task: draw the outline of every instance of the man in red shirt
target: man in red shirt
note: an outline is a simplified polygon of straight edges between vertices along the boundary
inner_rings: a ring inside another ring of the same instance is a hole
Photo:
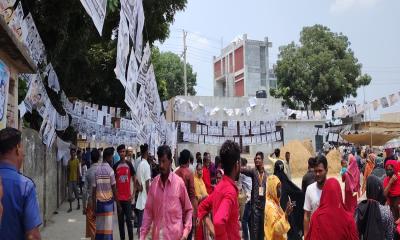
[[[222,146],[220,152],[222,167],[225,173],[220,183],[215,188],[214,192],[208,197],[200,203],[198,211],[198,225],[207,214],[212,213],[215,235],[215,239],[219,239],[240,240],[239,212],[238,193],[238,189],[235,183],[238,180],[240,172],[240,149],[238,144],[228,140]]]
[[[125,240],[125,233],[124,222],[126,222],[129,240],[133,240],[133,227],[131,219],[132,213],[131,205],[132,199],[131,185],[130,182],[134,182],[135,178],[135,171],[131,162],[130,161],[126,161],[125,156],[126,154],[125,145],[121,145],[117,147],[117,151],[120,157],[120,159],[113,167],[116,178],[117,197],[121,205],[121,209],[118,213],[118,220],[120,236],[121,240]]]
[[[205,184],[207,191],[208,194],[211,194],[213,192],[213,188],[211,182],[211,175],[209,167],[211,162],[211,159],[206,157],[203,160],[203,180]],[[206,153],[205,155],[207,155]]]

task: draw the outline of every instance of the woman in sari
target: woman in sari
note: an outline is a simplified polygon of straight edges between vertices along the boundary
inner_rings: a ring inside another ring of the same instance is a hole
[[[400,194],[400,177],[399,173],[400,169],[399,163],[395,160],[388,160],[385,165],[386,172],[386,176],[383,183],[384,187],[384,194],[390,206],[393,216],[396,222],[399,218],[399,214]]]
[[[357,227],[359,234],[361,240],[373,240],[377,239],[388,240],[392,240],[393,236],[394,222],[392,214],[388,205],[385,205],[386,200],[383,193],[383,187],[382,183],[378,177],[372,175],[368,177],[366,185],[366,192],[367,200],[363,200],[358,206],[356,210],[356,219]]]
[[[308,240],[358,240],[358,234],[353,216],[345,209],[342,198],[342,191],[339,183],[334,177],[326,180],[322,191],[319,208],[314,213],[311,219],[309,231],[305,239]]]
[[[284,164],[280,159],[274,164],[274,175],[278,177],[281,183],[281,190],[280,205],[282,209],[286,209],[289,199],[297,206],[293,209],[293,213],[289,216],[288,220],[290,225],[290,229],[287,235],[289,240],[301,240],[303,236],[303,228],[304,212],[303,208],[305,196],[301,189],[294,184],[287,176],[284,171]]]
[[[293,206],[291,202],[288,202],[287,207],[285,213],[280,205],[281,189],[281,183],[278,177],[274,175],[270,175],[267,180],[267,192],[265,210],[265,219],[264,226],[265,240],[287,240],[287,234],[290,228],[290,225],[288,221],[288,218],[293,209]]]
[[[362,188],[362,196],[365,193],[366,189],[366,185],[368,177],[370,176],[375,167],[376,154],[372,153],[370,155],[369,153],[368,159],[367,159],[365,168],[364,173]]]
[[[357,195],[359,194],[360,188],[360,174],[356,159],[351,153],[349,156],[349,165],[346,172],[342,175],[342,181],[345,182],[345,201],[344,203],[346,210],[353,214],[357,206]]]

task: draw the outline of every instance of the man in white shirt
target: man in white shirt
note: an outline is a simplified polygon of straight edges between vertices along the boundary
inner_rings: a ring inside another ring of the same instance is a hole
[[[326,157],[321,155],[316,158],[316,164],[314,168],[316,182],[308,186],[306,192],[304,206],[304,236],[307,236],[309,229],[309,225],[312,214],[314,213],[319,206],[322,190],[326,180],[326,176],[328,171],[328,165]]]
[[[142,225],[143,215],[146,202],[147,198],[147,194],[149,190],[151,177],[151,169],[149,164],[147,160],[148,152],[148,146],[149,145],[145,144],[141,146],[141,150],[142,158],[138,167],[137,173],[138,187],[139,194],[136,202],[136,206],[138,217],[138,234],[140,234],[140,229]]]

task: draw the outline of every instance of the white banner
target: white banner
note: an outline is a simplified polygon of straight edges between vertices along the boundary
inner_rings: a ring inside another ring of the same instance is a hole
[[[130,91],[136,98],[137,92],[137,82],[139,74],[138,70],[138,66],[136,58],[134,52],[134,48],[132,48],[130,57],[129,61],[129,65],[128,69],[127,78],[126,91]]]
[[[138,61],[141,61],[142,59],[143,43],[143,30],[145,18],[144,13],[142,2],[142,0],[136,0],[137,14],[137,27],[136,31],[135,48],[136,58],[137,56]]]
[[[106,14],[107,0],[81,0],[81,2],[84,8],[89,15],[92,19],[96,28],[101,36],[102,35],[102,31]]]
[[[45,53],[45,48],[32,17],[31,13],[29,13],[25,18],[22,25],[21,30],[22,28],[22,40],[29,50],[30,52],[31,57],[35,63],[37,65],[42,62],[46,63],[45,58],[46,58]]]
[[[129,53],[129,33],[128,24],[125,17],[124,13],[120,10],[120,19],[118,31],[118,35],[117,56],[117,61],[115,71],[116,76],[124,87],[126,86],[126,74],[127,60]]]
[[[48,65],[47,66],[45,72],[45,74],[48,78],[48,84],[49,88],[50,88],[58,93],[60,90],[60,86],[58,78],[54,69],[51,63]]]
[[[150,60],[151,52],[150,48],[149,43],[147,43],[145,48],[143,54],[142,60],[139,68],[139,72],[138,83],[142,85],[144,85],[147,79],[147,74],[149,70],[150,66]]]

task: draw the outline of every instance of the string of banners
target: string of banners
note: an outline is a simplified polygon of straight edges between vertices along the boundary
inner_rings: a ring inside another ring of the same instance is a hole
[[[276,131],[276,121],[236,121],[228,120],[225,127],[222,121],[212,121],[205,125],[196,124],[196,131],[192,132],[191,123],[181,122],[180,125],[180,129],[183,134],[183,141],[187,142],[203,144],[218,145],[222,144],[225,140],[231,140],[240,144],[241,139],[243,145],[252,145],[263,144],[282,141],[281,131]]]
[[[34,74],[25,74],[20,76],[28,83],[28,92],[23,102],[18,106],[22,118],[26,112],[38,111],[43,120],[40,130],[40,135],[44,143],[50,148],[56,140],[60,143],[55,131],[62,131],[71,125],[81,134],[85,134],[110,144],[128,143],[135,144],[147,141],[153,148],[162,142],[176,145],[176,139],[172,139],[176,134],[176,128],[174,124],[167,124],[165,118],[161,113],[161,105],[157,89],[153,68],[149,66],[150,48],[147,43],[143,56],[142,32],[144,23],[144,17],[142,1],[123,1],[121,13],[125,14],[121,19],[123,27],[126,17],[132,24],[128,25],[129,34],[135,36],[135,45],[132,49],[130,60],[131,66],[128,72],[130,82],[126,81],[123,85],[131,87],[125,100],[132,111],[131,119],[120,118],[116,127],[112,125],[111,112],[104,109],[113,109],[108,107],[102,107],[102,109],[96,109],[95,104],[89,104],[79,100],[74,103],[70,102],[60,87],[57,75],[52,65],[47,63],[45,49],[30,12],[25,18],[20,1],[16,6],[16,1],[10,0],[8,1],[0,1],[0,13],[18,40],[27,46],[30,56],[38,67],[38,72]],[[81,1],[93,20],[100,34],[105,15],[107,1],[103,0]],[[48,87],[57,93],[61,93],[61,100],[66,114],[59,114],[52,104],[43,83],[46,78]],[[117,59],[125,59],[124,55],[119,50]],[[126,38],[126,32],[122,26],[120,33]],[[134,62],[139,63],[138,71],[135,71]],[[119,37],[119,46],[124,45],[120,42],[125,38]],[[139,94],[134,94],[137,88],[140,87]],[[142,85],[132,84],[133,80]],[[136,13],[137,18],[133,16],[132,12]],[[126,4],[130,4],[128,10]],[[12,13],[8,14],[10,9]]]
[[[25,46],[26,46],[29,54],[34,63],[38,66],[41,64],[47,65],[47,62],[44,44],[39,34],[36,26],[30,13],[25,16],[22,5],[22,1],[12,0],[0,0],[0,15],[4,20],[17,40],[21,42]]]
[[[57,136],[55,131],[64,131],[70,124],[69,120],[69,116],[67,114],[61,115],[53,106],[44,86],[42,77],[46,76],[39,73],[35,74],[25,74],[20,76],[28,83],[29,88],[26,96],[22,103],[18,106],[21,119],[25,114],[27,112],[31,112],[35,109],[43,119],[39,132],[39,135],[42,139],[43,143],[49,147],[51,147],[55,141]]]
[[[340,118],[349,116],[353,116],[360,113],[363,113],[371,109],[374,111],[381,109],[379,108],[384,109],[398,104],[400,99],[400,90],[399,92],[393,93],[387,96],[376,99],[370,102],[368,102],[364,104],[356,104],[355,101],[350,104],[345,105],[337,109],[335,109],[335,117],[339,117]]]
[[[153,66],[151,63],[151,51],[149,43],[143,44],[143,30],[145,18],[142,0],[121,0],[120,20],[118,30],[118,36],[116,66],[114,70],[117,78],[125,89],[125,102],[132,112],[132,119],[133,125],[138,129],[137,138],[139,142],[147,141],[151,148],[159,143],[160,139],[169,141],[166,142],[173,142],[173,139],[169,139],[164,135],[169,131],[173,131],[173,126],[167,127],[166,121],[164,116],[159,114],[162,112],[162,106],[159,95]],[[176,137],[176,134],[171,135]]]
[[[213,106],[209,106],[204,104],[200,101],[196,102],[179,97],[176,97],[173,107],[174,112],[183,114],[186,118],[193,119],[203,124],[207,124],[213,116],[221,112],[223,112],[226,116],[231,118],[238,117],[251,117],[253,113],[258,114],[263,113],[268,121],[275,121],[281,119],[285,114],[281,111],[273,114],[267,104],[258,104],[256,98],[254,97],[248,99],[248,104],[240,108],[232,108]],[[168,108],[168,103],[164,102],[164,109]]]

